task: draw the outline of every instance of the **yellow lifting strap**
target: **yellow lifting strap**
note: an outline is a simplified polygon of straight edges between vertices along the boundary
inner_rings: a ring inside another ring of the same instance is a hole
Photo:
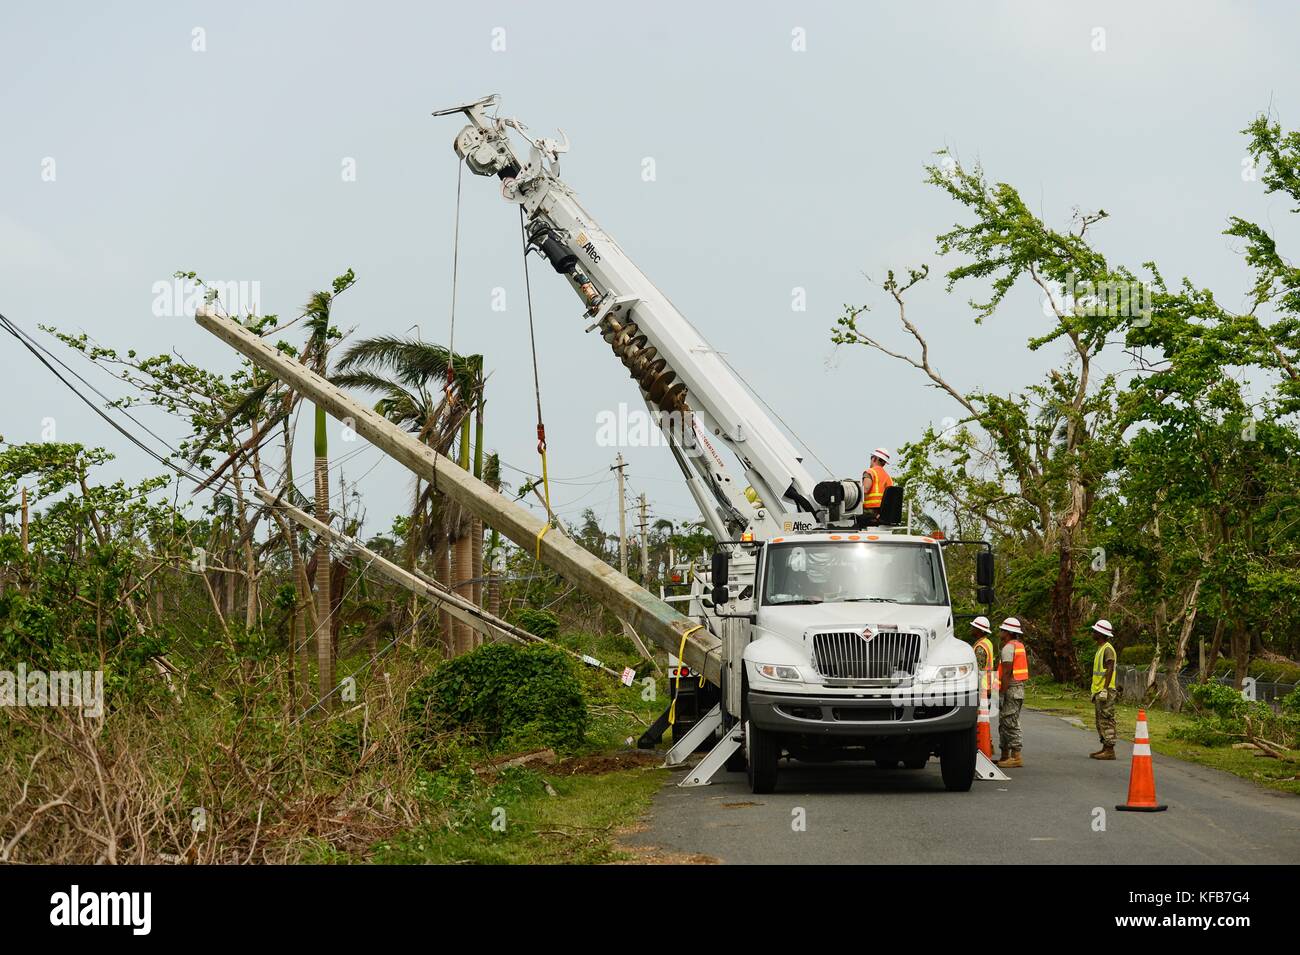
[[[680,691],[681,670],[684,664],[684,655],[685,645],[688,637],[695,632],[704,629],[704,625],[697,625],[683,632],[679,647],[677,671],[674,678],[678,692]],[[675,725],[675,708],[678,697],[675,693],[669,710],[668,721],[670,726]],[[701,676],[699,685],[703,686],[703,674]]]
[[[539,562],[541,560],[540,551],[542,539],[551,526],[550,519],[552,511],[549,496],[549,485],[544,425],[538,424],[538,448],[541,459],[541,473],[543,485],[543,495],[546,512],[543,525],[536,536],[535,556]]]

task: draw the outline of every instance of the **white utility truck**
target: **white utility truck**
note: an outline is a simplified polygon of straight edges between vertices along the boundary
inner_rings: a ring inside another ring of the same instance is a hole
[[[526,252],[537,252],[570,284],[583,303],[585,329],[599,334],[629,371],[665,437],[706,525],[718,543],[711,563],[695,575],[688,613],[724,643],[719,706],[674,745],[670,760],[683,757],[713,735],[717,742],[684,783],[703,784],[720,768],[746,771],[753,792],[771,792],[782,760],[872,759],[881,765],[920,769],[937,754],[946,789],[968,791],[975,776],[978,679],[972,647],[956,637],[942,541],[896,531],[902,512],[902,488],[891,488],[879,508],[865,513],[859,480],[814,480],[797,448],[727,363],[599,225],[559,175],[559,160],[569,143],[532,136],[521,122],[496,116],[496,95],[434,113],[467,115],[469,122],[454,139],[454,150],[473,174],[498,178],[503,199],[520,207]],[[981,601],[991,600],[992,557],[986,548],[975,561]]]

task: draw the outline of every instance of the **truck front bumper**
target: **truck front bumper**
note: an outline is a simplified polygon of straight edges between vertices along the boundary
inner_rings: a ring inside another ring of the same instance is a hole
[[[749,718],[758,728],[775,733],[857,738],[939,734],[972,728],[978,719],[978,706],[967,705],[965,699],[954,701],[915,700],[886,697],[825,697],[772,693],[751,690],[748,695]]]

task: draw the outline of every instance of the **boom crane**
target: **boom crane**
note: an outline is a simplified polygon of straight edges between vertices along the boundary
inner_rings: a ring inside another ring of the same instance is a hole
[[[526,251],[541,254],[579,296],[588,320],[629,372],[663,433],[717,546],[709,569],[694,579],[689,614],[718,641],[719,666],[707,677],[720,688],[720,704],[674,744],[670,764],[714,737],[714,746],[681,785],[702,785],[720,768],[745,769],[753,792],[772,792],[781,759],[875,759],[878,763],[920,769],[938,754],[945,787],[968,791],[976,775],[979,692],[973,649],[955,636],[942,544],[933,536],[894,533],[902,503],[900,487],[889,487],[879,507],[864,513],[863,486],[855,479],[814,480],[792,442],[718,353],[601,227],[560,177],[560,159],[569,141],[535,137],[516,119],[496,117],[497,96],[491,96],[435,112],[469,119],[454,140],[454,150],[474,175],[498,178],[503,199],[519,207]],[[992,554],[984,554],[977,565],[977,584],[991,601]]]
[[[474,174],[499,178],[504,199],[521,207],[528,250],[540,253],[580,296],[590,322],[586,329],[598,331],[638,385],[644,401],[663,432],[708,527],[717,540],[764,539],[789,531],[796,522],[814,525],[825,513],[814,504],[815,483],[790,439],[765,412],[722,357],[635,264],[583,206],[572,189],[560,177],[560,159],[569,142],[534,137],[520,121],[490,115],[499,102],[496,95],[438,111],[434,115],[464,114],[470,120],[453,141],[456,152]],[[526,156],[511,140],[511,129],[527,144]],[[725,461],[721,450],[730,451],[740,470]]]

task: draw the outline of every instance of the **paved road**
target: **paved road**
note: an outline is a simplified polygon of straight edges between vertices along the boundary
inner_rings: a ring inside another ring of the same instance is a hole
[[[1166,864],[1300,862],[1300,797],[1271,791],[1218,771],[1156,755],[1154,763],[1158,797],[1170,807],[1164,814],[1114,812],[1114,806],[1126,798],[1131,744],[1120,742],[1115,763],[1096,762],[1085,755],[1097,746],[1095,736],[1053,715],[1023,711],[1026,768],[1008,771],[1011,782],[976,782],[970,794],[944,792],[936,760],[922,771],[880,770],[869,764],[810,765],[783,761],[776,794],[751,795],[742,774],[720,773],[709,787],[677,789],[678,773],[655,798],[644,831],[628,837],[625,842],[714,857],[728,863],[965,863],[988,862]],[[1093,832],[1094,806],[1105,809],[1105,832]],[[796,807],[806,812],[806,831],[793,831]]]

